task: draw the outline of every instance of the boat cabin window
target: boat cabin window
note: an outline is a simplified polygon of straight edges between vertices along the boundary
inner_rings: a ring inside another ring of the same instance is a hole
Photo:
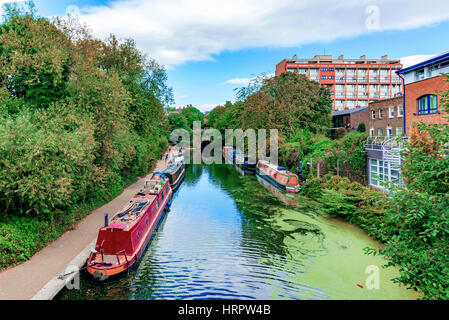
[[[156,199],[156,209],[159,209],[159,199]]]

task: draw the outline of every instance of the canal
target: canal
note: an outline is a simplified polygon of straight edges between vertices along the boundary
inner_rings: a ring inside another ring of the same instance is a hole
[[[399,272],[394,268],[381,268],[386,262],[382,257],[365,255],[363,248],[380,246],[361,229],[342,221],[321,214],[319,205],[298,195],[285,194],[255,176],[241,175],[232,165],[188,165],[186,178],[174,197],[172,206],[138,268],[127,277],[108,285],[97,285],[92,283],[85,273],[81,273],[80,290],[65,290],[58,294],[57,299],[310,299],[417,299],[415,293],[391,281]],[[368,266],[379,267],[379,289],[368,290],[364,283],[369,275],[365,272]]]

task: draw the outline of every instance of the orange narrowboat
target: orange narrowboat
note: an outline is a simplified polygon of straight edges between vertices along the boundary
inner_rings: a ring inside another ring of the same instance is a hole
[[[256,167],[256,173],[262,178],[270,182],[279,188],[286,191],[291,192],[299,192],[300,190],[299,179],[297,175],[290,172],[285,168],[277,166],[265,160],[259,160]]]

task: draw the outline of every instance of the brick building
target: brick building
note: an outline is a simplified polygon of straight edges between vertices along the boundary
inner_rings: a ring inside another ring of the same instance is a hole
[[[336,111],[332,112],[333,129],[336,129],[342,127],[346,129],[350,129],[355,130],[358,128],[359,124],[363,122],[366,128],[368,126],[369,116],[369,111],[368,107],[359,107],[359,108]]]
[[[411,136],[413,130],[413,122],[422,122],[432,124],[437,124],[448,123],[448,120],[442,117],[444,113],[441,108],[441,98],[438,94],[449,90],[449,84],[441,74],[445,74],[449,73],[449,52],[437,56],[425,61],[407,68],[397,71],[397,74],[403,78],[404,86],[405,124],[405,131],[406,135]]]
[[[403,67],[398,59],[389,59],[386,55],[378,59],[367,59],[366,56],[361,56],[360,59],[344,59],[343,55],[339,56],[338,59],[333,59],[331,55],[317,55],[311,59],[299,59],[295,56],[291,59],[285,59],[276,65],[276,76],[286,72],[293,72],[305,75],[310,80],[319,82],[321,86],[326,86],[331,93],[334,111],[364,107],[368,107],[369,102],[373,100],[379,100],[394,97],[402,91],[402,82],[395,72]]]
[[[403,97],[370,103],[370,132],[374,128],[374,133],[367,140],[365,147],[367,151],[367,172],[370,185],[383,189],[387,188],[384,182],[390,182],[394,184],[402,184],[401,174],[400,172],[403,162],[401,155],[404,150],[403,143],[417,129],[413,127],[413,122],[422,122],[432,124],[448,123],[448,120],[442,117],[441,98],[438,94],[449,90],[449,84],[442,75],[449,73],[449,52],[396,72],[403,80]],[[395,131],[375,132],[380,128],[389,127],[393,130],[395,123],[399,127],[402,120],[404,137],[398,139],[390,134]],[[404,106],[404,115],[403,119],[395,119],[399,116],[400,105]],[[389,118],[389,112],[394,112],[396,106],[396,117]],[[382,120],[378,121],[379,110],[382,110]],[[376,119],[371,118],[376,115]]]
[[[369,104],[369,121],[367,125],[367,130],[370,134],[370,136],[398,136],[403,135],[404,121],[404,116],[403,99],[402,95],[397,97],[383,100],[374,101]]]

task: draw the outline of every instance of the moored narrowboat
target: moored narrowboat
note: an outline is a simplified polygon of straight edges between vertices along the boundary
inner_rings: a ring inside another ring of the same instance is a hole
[[[156,230],[165,212],[171,204],[172,191],[169,180],[163,173],[155,172],[151,179],[145,182],[144,188],[139,191],[129,202],[125,207],[113,216],[110,220],[105,216],[105,226],[100,228],[95,248],[93,248],[87,263],[87,271],[92,275],[95,280],[101,281],[110,280],[121,275],[126,275],[132,268],[136,267]]]
[[[299,192],[300,190],[299,179],[297,175],[290,172],[285,168],[277,166],[265,160],[259,160],[256,167],[256,173],[261,177],[267,180],[279,188],[288,192]]]
[[[175,191],[180,185],[181,184],[186,172],[185,169],[185,164],[183,160],[184,159],[181,155],[180,157],[175,158],[174,162],[162,172],[166,177],[168,177],[172,190]]]

